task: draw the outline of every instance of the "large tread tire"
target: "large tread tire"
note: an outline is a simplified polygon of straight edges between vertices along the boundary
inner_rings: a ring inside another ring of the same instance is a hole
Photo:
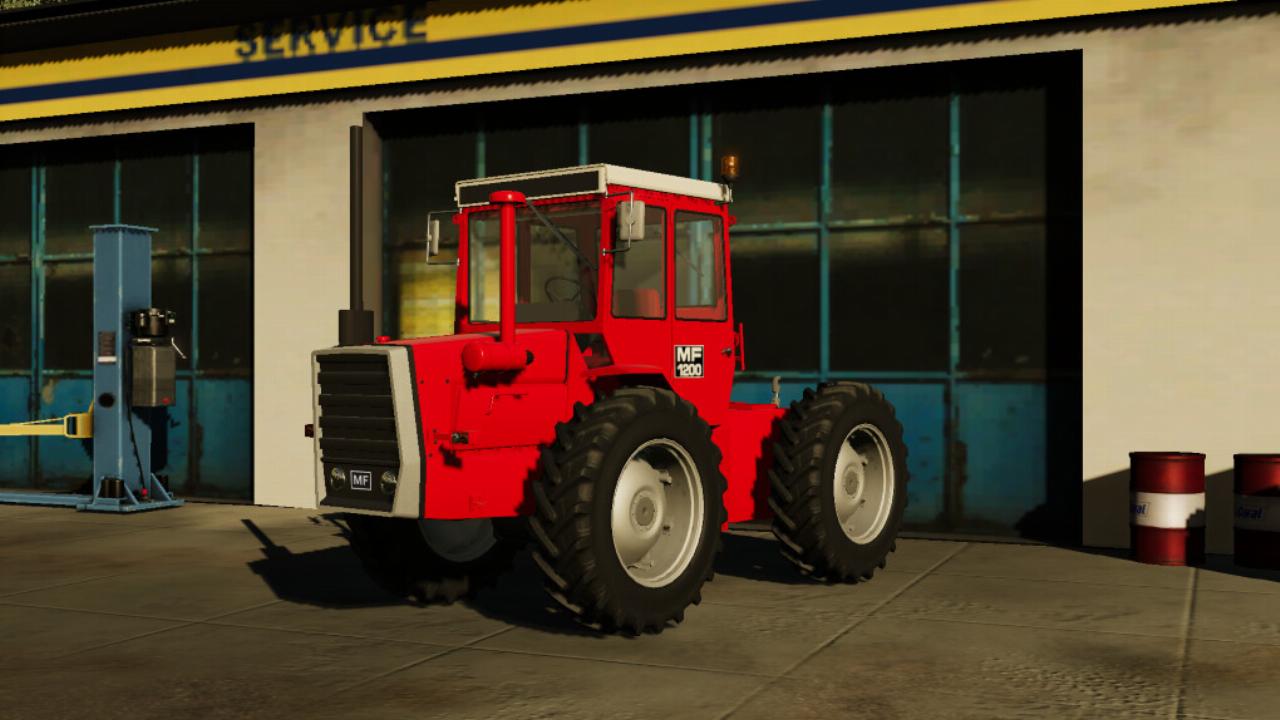
[[[441,603],[448,604],[472,596],[482,588],[493,585],[498,577],[509,569],[515,556],[526,544],[521,523],[516,519],[497,518],[493,520],[496,543],[481,556],[466,562],[454,562],[434,551],[413,519],[391,518],[350,513],[344,516],[349,543],[368,575],[382,588],[392,594],[413,599],[425,604]]]
[[[806,389],[801,400],[793,402],[781,421],[769,478],[771,483],[769,504],[774,514],[772,529],[781,544],[783,554],[809,577],[830,582],[857,582],[871,579],[876,569],[885,567],[888,555],[896,549],[896,538],[907,503],[907,450],[894,409],[881,392],[863,383],[837,382],[820,385],[817,390]],[[836,459],[841,445],[852,429],[865,422],[874,425],[886,438],[894,470],[894,494],[883,529],[867,544],[854,543],[842,528],[836,514],[834,494]]]
[[[572,419],[557,426],[555,442],[543,450],[540,476],[532,483],[535,509],[529,521],[535,563],[543,573],[549,594],[584,623],[605,630],[634,634],[660,632],[670,623],[680,623],[688,605],[701,603],[701,586],[714,577],[714,560],[721,548],[720,531],[727,518],[723,500],[726,484],[720,469],[721,454],[711,437],[711,429],[692,405],[667,389],[640,386],[622,388],[588,406],[577,404]],[[649,440],[664,438],[680,443],[696,465],[703,490],[703,531],[687,567],[673,580],[663,587],[647,587],[635,581],[623,566],[615,551],[610,518],[613,497],[622,468],[635,450]]]

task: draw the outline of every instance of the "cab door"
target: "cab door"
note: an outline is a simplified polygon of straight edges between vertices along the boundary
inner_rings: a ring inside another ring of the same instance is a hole
[[[695,404],[703,418],[713,425],[719,424],[729,401],[735,366],[735,338],[733,330],[725,239],[725,217],[720,213],[677,208],[672,217],[673,267],[671,296],[675,298],[672,328],[671,373],[674,391]]]

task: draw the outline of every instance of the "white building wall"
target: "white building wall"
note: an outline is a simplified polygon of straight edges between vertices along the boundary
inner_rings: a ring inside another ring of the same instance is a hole
[[[254,503],[314,508],[313,443],[303,435],[303,426],[311,421],[310,351],[337,344],[338,309],[349,306],[349,218],[350,206],[348,126],[362,122],[359,112],[350,107],[336,108],[321,106],[269,113],[255,121],[255,212],[254,285],[255,307],[254,348]]]
[[[574,70],[572,80],[552,72],[439,84],[431,91],[339,101],[275,104],[172,115],[148,113],[135,118],[0,131],[0,143],[242,122],[255,123],[255,500],[265,504],[312,506],[310,447],[300,430],[310,420],[307,362],[309,351],[335,342],[337,309],[347,304],[347,128],[365,112],[502,99],[1067,50],[1083,51],[1084,165],[1084,537],[1087,545],[1127,545],[1127,452],[1140,449],[1175,449],[1205,452],[1210,479],[1210,552],[1230,550],[1230,456],[1236,452],[1280,450],[1280,389],[1275,360],[1280,354],[1280,293],[1274,289],[1280,246],[1270,238],[1280,221],[1275,169],[1280,163],[1274,118],[1280,117],[1280,15],[1257,16],[1052,31],[1041,25],[1022,37],[993,37],[974,30],[945,41],[932,34],[919,44],[870,42],[808,56],[762,57],[750,62],[702,59],[640,70],[634,65]]]

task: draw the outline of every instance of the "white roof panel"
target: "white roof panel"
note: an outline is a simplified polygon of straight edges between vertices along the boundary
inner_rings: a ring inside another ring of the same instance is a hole
[[[623,185],[635,188],[695,197],[721,202],[732,202],[732,189],[722,184],[608,164],[595,164],[466,180],[456,183],[455,200],[460,208],[488,204],[488,190],[499,190],[503,184],[510,185],[509,189],[522,190],[530,200],[584,194],[605,193],[609,184]]]

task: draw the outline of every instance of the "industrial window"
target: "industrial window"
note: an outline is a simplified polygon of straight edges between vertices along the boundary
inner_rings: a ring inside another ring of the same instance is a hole
[[[64,255],[92,252],[92,242],[88,227],[115,217],[114,201],[116,193],[114,148],[105,143],[86,141],[54,145],[46,154],[44,160],[44,251],[52,255]]]
[[[1079,445],[1051,427],[1079,425],[1061,415],[1071,402],[1037,405],[1046,393],[1078,397],[1080,365],[1079,53],[709,83],[689,87],[622,91],[573,97],[387,113],[377,123],[407,129],[387,139],[387,187],[389,226],[423,227],[426,212],[442,205],[420,190],[429,171],[401,159],[402,151],[430,143],[436,163],[446,158],[448,183],[461,178],[593,162],[609,162],[706,180],[719,180],[719,158],[730,151],[739,155],[741,174],[733,186],[731,241],[735,319],[745,325],[747,371],[739,374],[735,398],[767,401],[771,376],[782,375],[784,399],[805,385],[835,379],[875,382],[897,405],[912,446],[912,496],[906,521],[917,528],[1012,532],[1022,508],[982,496],[984,486],[1002,496],[1036,496],[1034,463],[1026,462],[1026,477],[1012,478],[999,462],[1041,453],[1030,445],[1020,450],[976,420],[993,407],[1009,408],[1009,417],[1049,418],[1048,425],[1025,427],[1026,438],[1050,438],[1048,455],[1079,458]],[[437,272],[438,287],[403,286],[389,303],[404,335],[420,330],[450,332],[454,318],[453,268],[424,265],[420,232],[387,237],[392,280]],[[677,304],[689,303],[708,287],[691,280],[693,254],[677,255]],[[1062,477],[1072,476],[1069,462],[1053,462]],[[1025,483],[1006,494],[1001,482]]]
[[[473,130],[457,131],[444,127],[429,135],[413,134],[413,127],[402,130],[389,127],[384,146],[386,214],[383,235],[390,254],[387,266],[394,269],[384,281],[388,296],[398,301],[385,303],[386,331],[398,337],[422,337],[448,334],[454,329],[459,228],[451,221],[456,181],[479,176],[478,133]],[[424,247],[429,213],[441,221],[441,254],[427,262]]]
[[[30,362],[30,268],[27,262],[0,263],[0,370],[17,370],[27,367]]]
[[[689,118],[685,115],[674,117],[629,117],[621,119],[592,122],[588,127],[587,161],[593,163],[606,163],[676,175],[687,175],[689,167]]]
[[[11,257],[29,257],[30,245],[32,194],[32,170],[21,153],[0,154],[0,256]]]
[[[949,313],[948,285],[949,259],[946,231],[938,228],[917,229],[858,230],[833,233],[830,238],[831,288],[831,331],[829,337],[832,369],[845,370],[945,371],[948,364],[949,341],[947,332]]]
[[[126,149],[128,154],[120,160],[120,201],[122,218],[137,218],[136,223],[145,223],[160,230],[152,238],[153,251],[161,252],[189,248],[191,243],[193,204],[193,155],[184,148],[171,148],[161,144],[146,144],[134,143]]]
[[[961,173],[960,211],[967,217],[986,218],[991,222],[967,224],[958,233],[959,250],[960,370],[986,374],[996,373],[1039,374],[1047,367],[1048,266],[1045,222],[1046,196],[1045,92],[1042,88],[1012,91],[972,93],[960,97]]]
[[[152,226],[152,304],[178,313],[176,340],[188,359],[179,359],[178,396],[166,423],[168,459],[160,470],[183,496],[251,499],[253,144],[251,127],[239,127],[88,139],[0,149],[0,408],[22,408],[18,417],[4,411],[5,419],[22,420],[83,410],[91,400],[93,265],[91,225],[121,223]],[[89,455],[62,451],[48,440],[29,443],[19,462],[0,462],[0,485],[63,489],[78,486],[89,473]]]
[[[743,224],[756,223],[810,222],[817,219],[817,189],[820,183],[820,146],[814,141],[820,134],[822,121],[817,103],[798,107],[740,109],[735,107],[717,112],[714,117],[712,136],[714,158],[732,153],[740,156],[741,178],[735,183],[733,212]]]
[[[1016,215],[1038,217],[1046,211],[1046,97],[1043,88],[1012,91],[968,93],[959,97],[960,163],[960,211],[968,216],[984,216],[1007,220]]]
[[[650,205],[645,207],[644,236],[642,240],[632,240],[627,250],[613,253],[613,295],[612,312],[615,317],[640,318],[665,318],[666,282],[665,278],[666,234],[666,209]]]
[[[86,338],[92,338],[92,313],[84,311],[92,306],[92,261],[58,262],[46,264],[44,273],[46,330],[44,360],[51,370],[76,370],[89,371],[92,364],[91,344]],[[85,236],[90,235],[86,227]]]
[[[836,221],[924,221],[946,217],[948,210],[948,99],[942,97],[929,97],[876,99],[844,102],[833,107],[831,171],[831,218]]]
[[[960,301],[962,334],[960,367],[967,370],[998,371],[1041,371],[1046,367],[1047,329],[1044,320],[1047,309],[1045,281],[1048,272],[1044,228],[1038,224],[999,224],[964,228],[960,235]]]
[[[33,202],[32,183],[33,172],[24,153],[0,151],[0,372],[19,370],[29,367],[31,360],[30,322],[31,318],[31,211]]]
[[[445,221],[445,252],[434,267],[422,261],[426,213],[452,205],[452,183],[458,179],[590,162],[610,162],[705,179],[718,179],[716,158],[730,151],[739,154],[742,172],[734,187],[733,253],[737,294],[735,316],[745,323],[749,370],[874,374],[924,372],[1033,370],[1045,364],[1045,320],[1035,315],[1046,307],[1046,91],[1032,82],[1018,90],[979,90],[929,69],[911,68],[706,86],[689,92],[667,89],[601,94],[582,99],[522,101],[478,110],[428,110],[387,115],[380,123],[396,129],[387,135],[387,235],[391,293],[388,317],[403,336],[450,333],[454,322],[451,224]],[[578,122],[545,122],[545,118],[579,118]],[[532,117],[544,124],[522,126],[519,120]],[[688,115],[670,113],[684,104]],[[785,306],[786,323],[775,322]]]
[[[771,371],[809,371],[818,366],[820,347],[820,317],[814,310],[819,304],[819,285],[815,280],[820,272],[816,234],[739,235],[731,232],[730,252],[734,293],[734,319],[746,328],[747,357],[748,367]]]
[[[675,214],[674,233],[676,301],[676,318],[686,320],[724,320],[728,316],[725,287],[722,225],[720,217],[689,212],[679,212]]]
[[[484,176],[493,176],[573,166],[578,164],[578,135],[576,123],[550,126],[502,127],[487,130],[485,134],[484,158],[485,166]],[[521,118],[529,117],[521,114]]]

